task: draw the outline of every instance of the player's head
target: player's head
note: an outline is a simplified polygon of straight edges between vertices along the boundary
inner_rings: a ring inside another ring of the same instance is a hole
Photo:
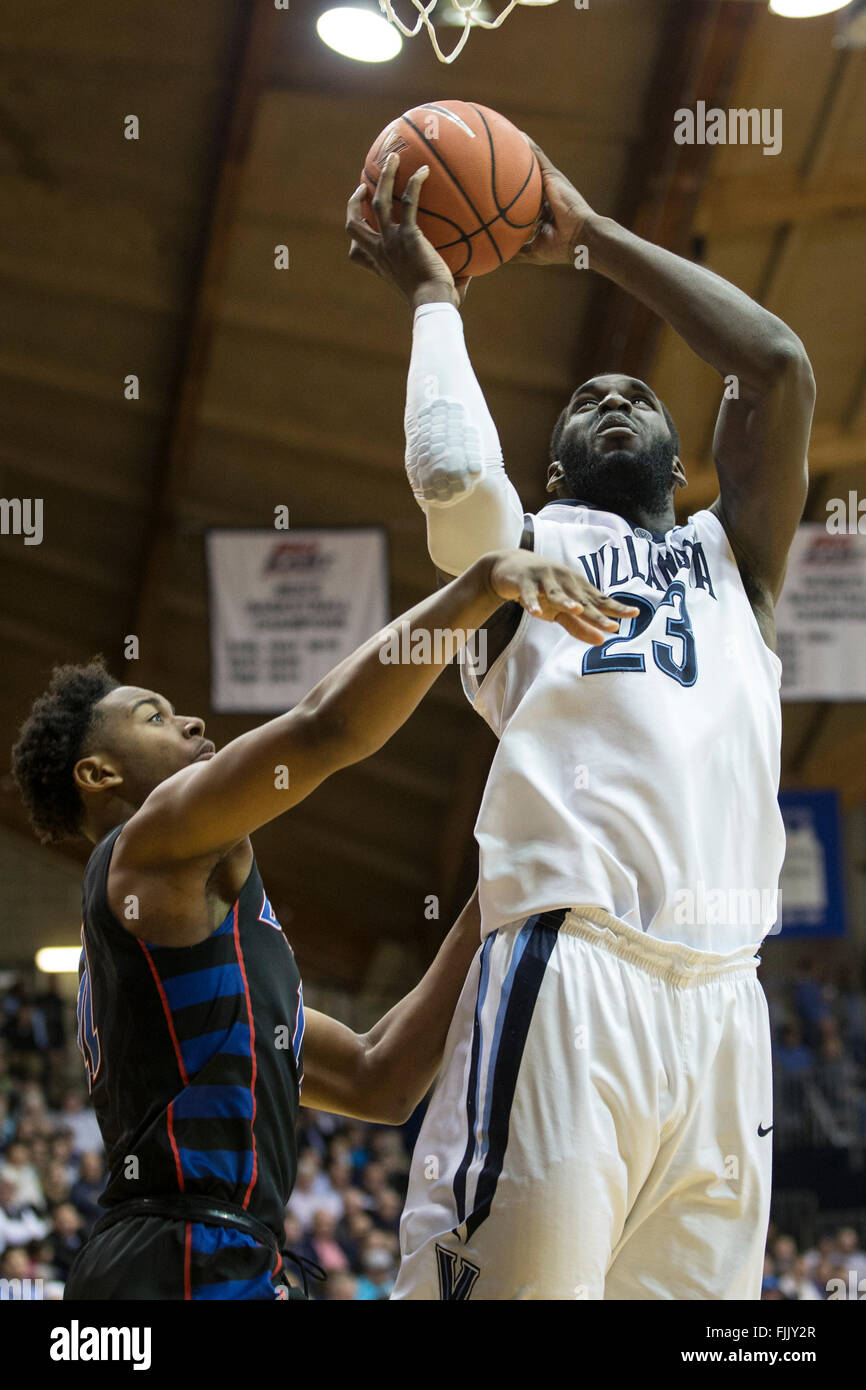
[[[629,376],[611,373],[597,376],[582,384],[574,393],[557,420],[550,443],[551,481],[560,491],[593,503],[600,509],[627,516],[636,510],[649,515],[671,515],[673,492],[686,481],[679,457],[679,438],[668,408],[645,383]]]
[[[200,754],[213,751],[213,745],[203,737],[205,724],[200,718],[178,715],[164,697],[148,689],[118,684],[99,657],[87,665],[55,667],[48,689],[35,701],[12,753],[12,770],[33,826],[45,844],[82,834],[95,841],[134,812],[157,785],[195,760]]]

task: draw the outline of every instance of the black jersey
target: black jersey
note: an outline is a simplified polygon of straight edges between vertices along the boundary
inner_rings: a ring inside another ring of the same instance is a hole
[[[268,902],[255,861],[240,894],[224,921],[202,943],[182,947],[151,946],[125,930],[109,908],[106,891],[109,862],[121,825],[97,844],[86,866],[83,885],[82,953],[79,971],[78,1039],[87,1070],[91,1096],[108,1154],[109,1178],[100,1202],[107,1207],[135,1198],[189,1194],[234,1204],[282,1237],[283,1213],[297,1175],[296,1126],[301,1081],[304,1016],[301,981],[293,953]]]

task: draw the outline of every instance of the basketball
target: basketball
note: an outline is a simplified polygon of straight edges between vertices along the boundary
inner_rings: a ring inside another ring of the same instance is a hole
[[[389,124],[377,137],[366,157],[362,177],[366,190],[363,202],[365,220],[379,230],[371,200],[388,155],[397,152],[400,161],[394,185],[394,221],[400,221],[400,199],[412,174],[425,163],[431,169],[422,187],[417,223],[455,276],[484,276],[512,258],[529,238],[541,210],[542,180],[540,168],[526,137],[499,112],[473,102],[446,100],[425,103],[409,110]]]

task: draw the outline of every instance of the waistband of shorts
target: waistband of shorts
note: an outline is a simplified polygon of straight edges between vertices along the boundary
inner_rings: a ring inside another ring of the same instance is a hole
[[[240,1230],[279,1253],[281,1244],[275,1233],[266,1225],[238,1206],[197,1195],[131,1198],[114,1206],[96,1221],[91,1237],[126,1219],[147,1216],[171,1220],[217,1225]]]
[[[616,918],[602,908],[591,905],[580,905],[569,908],[558,931],[584,939],[668,983],[680,986],[699,985],[720,977],[738,973],[756,973],[759,962],[755,945],[748,945],[727,954],[719,954],[698,950],[676,942],[668,942],[639,931]]]

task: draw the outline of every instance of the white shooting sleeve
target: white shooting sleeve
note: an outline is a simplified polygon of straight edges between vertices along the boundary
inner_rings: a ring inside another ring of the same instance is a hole
[[[524,524],[524,512],[518,494],[506,475],[498,433],[470,363],[464,340],[462,318],[455,307],[445,302],[419,306],[415,313],[404,422],[406,438],[405,468],[414,494],[427,519],[428,549],[435,566],[449,574],[459,575],[480,556],[492,550],[519,547]]]

